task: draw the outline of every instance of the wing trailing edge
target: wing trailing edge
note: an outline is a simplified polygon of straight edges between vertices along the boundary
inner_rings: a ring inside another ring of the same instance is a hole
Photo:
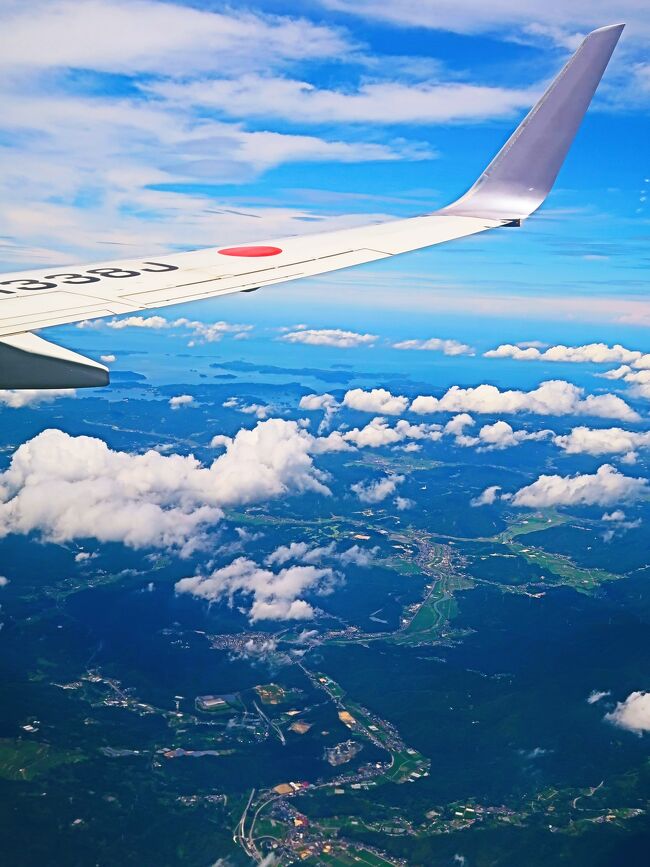
[[[77,388],[103,386],[109,384],[109,373],[106,367],[93,360],[50,342],[32,333],[24,333],[0,338],[0,387],[22,389]]]

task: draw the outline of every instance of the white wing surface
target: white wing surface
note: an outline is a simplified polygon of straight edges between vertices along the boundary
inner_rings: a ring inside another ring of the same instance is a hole
[[[31,330],[121,314],[145,311],[175,304],[259,288],[354,266],[508,225],[517,225],[541,205],[551,188],[624,27],[614,24],[591,33],[471,189],[454,204],[428,215],[340,231],[277,239],[236,247],[208,249],[147,259],[132,259],[67,268],[54,268],[0,275],[0,388],[54,388],[104,385],[109,381],[106,367],[30,334]]]

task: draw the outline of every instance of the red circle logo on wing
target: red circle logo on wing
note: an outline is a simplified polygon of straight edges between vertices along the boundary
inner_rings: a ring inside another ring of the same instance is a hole
[[[271,246],[246,246],[244,247],[239,247],[225,248],[218,251],[222,255],[241,257],[260,257],[273,256],[281,253],[283,249]]]

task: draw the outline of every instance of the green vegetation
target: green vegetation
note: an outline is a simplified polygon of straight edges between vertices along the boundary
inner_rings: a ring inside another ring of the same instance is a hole
[[[384,776],[387,781],[399,784],[403,783],[411,779],[416,779],[429,769],[430,762],[420,753],[408,747],[393,754],[392,755],[392,765],[386,772]]]
[[[336,867],[347,867],[347,865],[368,865],[368,867],[393,867],[395,862],[365,849],[354,847],[350,847],[345,850],[340,850],[336,852],[318,854],[320,855],[316,858],[311,858],[304,861],[304,863],[310,864],[336,865]]]
[[[402,557],[394,556],[378,561],[378,565],[404,575],[416,575],[421,572],[420,567],[412,561]]]
[[[598,569],[588,569],[579,567],[568,557],[561,555],[547,552],[538,548],[532,548],[516,542],[510,542],[509,546],[513,553],[520,555],[529,562],[540,567],[552,575],[551,583],[564,585],[572,587],[579,592],[591,592],[604,582],[617,580],[624,576]]]
[[[529,533],[540,532],[565,523],[569,520],[568,516],[553,511],[542,514],[536,514],[520,516],[511,519],[511,522],[507,529],[496,535],[492,541],[508,545],[515,538],[520,535],[524,535]]]
[[[30,780],[43,775],[61,765],[84,761],[84,757],[81,753],[57,749],[45,743],[11,738],[0,738],[0,778],[13,781]]]

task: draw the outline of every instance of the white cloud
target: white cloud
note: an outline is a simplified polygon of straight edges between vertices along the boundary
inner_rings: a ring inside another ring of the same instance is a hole
[[[242,403],[238,397],[232,397],[223,402],[222,407],[234,409],[244,414],[253,415],[259,419],[265,419],[273,413],[273,408],[269,405],[264,405],[255,403],[249,404]]]
[[[192,456],[164,455],[152,450],[140,455],[111,450],[102,440],[85,436],[74,437],[58,430],[47,430],[20,446],[13,455],[9,467],[0,476],[0,538],[8,534],[37,532],[44,538],[58,543],[83,538],[96,538],[102,542],[119,541],[131,547],[176,547],[187,553],[204,542],[204,531],[222,518],[222,508],[307,492],[329,494],[321,473],[315,468],[309,451],[313,438],[292,421],[273,419],[260,423],[252,430],[241,430],[226,443],[226,451],[207,468]]]
[[[479,507],[485,505],[492,505],[498,498],[501,487],[496,485],[487,488],[478,496],[470,501],[470,505],[473,507]]]
[[[569,434],[555,436],[553,442],[568,454],[588,454],[596,456],[606,454],[632,454],[638,449],[650,448],[650,432],[638,432],[628,431],[617,427],[598,429],[594,429],[583,426],[572,428]]]
[[[610,695],[610,691],[603,691],[593,690],[590,694],[587,699],[587,703],[591,705],[597,703],[604,698]]]
[[[365,483],[361,482],[355,484],[351,486],[351,490],[355,493],[362,502],[374,504],[382,501],[394,493],[398,485],[402,483],[405,479],[404,475],[389,474],[382,479],[372,482]]]
[[[314,607],[300,597],[307,591],[323,595],[331,592],[339,577],[331,568],[318,568],[312,565],[296,565],[285,568],[277,573],[261,567],[250,559],[239,557],[229,565],[216,569],[208,575],[200,575],[184,578],[175,584],[176,593],[186,593],[211,601],[227,599],[230,606],[234,605],[236,597],[243,596],[248,607],[249,621],[312,619],[315,614]]]
[[[519,39],[542,37],[552,40],[562,46],[574,49],[582,34],[590,29],[604,25],[603,21],[627,21],[637,34],[650,34],[650,16],[644,3],[637,0],[593,4],[593,0],[575,0],[570,4],[555,0],[540,4],[521,3],[516,0],[502,0],[497,4],[487,4],[481,0],[466,0],[462,3],[456,3],[451,0],[397,0],[389,4],[376,0],[319,0],[324,7],[391,23],[401,27],[420,27],[466,34],[492,33],[502,37],[509,32]]]
[[[169,405],[172,410],[177,410],[183,407],[195,405],[194,399],[192,395],[182,394],[183,395],[172,396],[169,401]]]
[[[479,451],[501,450],[519,445],[526,441],[539,441],[553,436],[553,432],[549,430],[530,432],[523,430],[514,430],[511,425],[501,419],[492,424],[484,425],[475,437],[460,434],[456,439],[456,445],[467,447],[478,446]]]
[[[623,533],[631,529],[635,529],[641,526],[642,522],[642,518],[632,521],[628,521],[625,512],[619,508],[609,513],[604,513],[601,517],[601,521],[608,526],[602,537],[604,542],[609,543],[619,532]]]
[[[397,342],[392,345],[394,349],[403,350],[436,351],[441,352],[446,356],[474,355],[475,351],[473,347],[453,339],[430,338],[426,340],[418,340],[414,339]]]
[[[633,370],[629,365],[621,365],[621,366],[601,374],[600,377],[612,380],[622,380],[630,385],[632,394],[645,398],[650,398],[650,369]]]
[[[4,588],[5,587],[10,583],[10,579],[4,576],[0,576],[0,588]]]
[[[37,531],[47,540],[63,542],[78,538],[94,537],[104,542],[119,541],[132,547],[188,547],[193,537],[222,516],[214,474],[200,465],[193,457],[163,456],[153,450],[138,456],[112,450],[101,440],[85,436],[73,437],[59,430],[47,430],[17,448],[7,470],[0,475],[0,536]]]
[[[400,415],[405,411],[409,403],[408,398],[401,396],[395,396],[385,389],[377,388],[367,391],[357,388],[346,392],[343,401],[344,406],[359,411],[384,415]]]
[[[332,542],[324,546],[318,546],[304,542],[293,542],[288,545],[279,546],[265,558],[265,565],[270,566],[283,566],[292,561],[299,562],[310,565],[321,565],[323,561],[332,561],[345,565],[353,565],[367,567],[371,565],[373,558],[378,553],[378,548],[363,549],[356,544],[343,551],[338,551],[336,543]]]
[[[395,505],[398,511],[401,511],[409,509],[415,506],[415,501],[405,497],[397,496],[395,499]]]
[[[252,430],[240,430],[228,446],[227,451],[216,460],[211,469],[218,477],[222,503],[232,505],[297,493],[311,492],[329,495],[331,491],[324,485],[324,475],[314,467],[310,452],[314,439],[295,422],[278,419],[271,419],[260,423]]]
[[[75,555],[74,559],[75,563],[83,563],[96,558],[97,554],[84,551],[80,551]]]
[[[170,321],[163,316],[157,315],[145,317],[137,315],[135,316],[130,316],[120,319],[116,319],[105,321],[98,321],[94,324],[100,325],[104,325],[109,328],[117,330],[122,330],[128,328],[143,328],[157,330],[171,327]]]
[[[36,406],[43,403],[51,403],[61,397],[75,397],[77,392],[73,389],[36,389],[0,390],[0,406],[6,406],[10,408],[20,408],[28,406]]]
[[[249,332],[253,329],[253,325],[229,323],[224,321],[220,321],[212,323],[207,323],[195,320],[190,320],[186,318],[180,318],[169,324],[174,328],[183,328],[188,330],[193,338],[189,345],[193,346],[197,344],[219,342],[225,334],[231,333],[238,337],[242,337],[245,333]]]
[[[351,443],[360,448],[367,447],[379,447],[399,443],[406,439],[413,439],[418,440],[422,439],[437,440],[441,438],[440,425],[413,425],[405,420],[399,420],[394,427],[390,427],[385,418],[380,416],[375,418],[363,428],[356,428],[341,435],[345,441]]]
[[[640,735],[650,730],[650,692],[635,691],[629,694],[623,702],[618,702],[614,710],[606,714],[604,719],[617,726]]]
[[[119,330],[130,328],[141,328],[154,330],[171,329],[183,329],[193,338],[189,344],[191,346],[207,343],[219,342],[225,334],[233,334],[236,338],[253,329],[253,325],[230,323],[224,321],[210,322],[204,322],[196,320],[190,320],[184,317],[174,320],[170,320],[163,316],[157,315],[145,317],[137,315],[103,322],[100,320],[95,322],[92,327],[100,327],[104,325],[109,328]],[[82,323],[77,327],[81,327],[85,323]]]
[[[376,335],[360,333],[338,329],[302,329],[284,334],[280,339],[285,342],[341,348],[353,348],[372,345],[377,339]]]
[[[11,3],[4,12],[0,56],[0,64],[6,68],[55,67],[97,70],[123,74],[152,73],[167,76],[175,74],[199,74],[214,68],[216,58],[234,72],[246,68],[308,58],[329,58],[351,47],[342,31],[302,19],[231,10],[226,13],[193,8],[187,4],[152,0],[86,0],[81,4],[68,0],[36,0],[27,9],[22,3]]]
[[[311,411],[317,411],[322,410],[326,412],[338,407],[338,403],[334,397],[329,392],[321,395],[315,394],[311,394],[302,396],[299,403],[299,408]]]
[[[612,522],[616,523],[625,521],[626,516],[624,511],[620,510],[615,510],[610,513],[604,513],[601,520],[605,522]]]
[[[617,418],[633,421],[638,420],[639,415],[620,398],[612,394],[584,396],[584,389],[562,380],[552,380],[543,383],[537,388],[528,392],[517,390],[500,391],[496,386],[484,384],[471,388],[452,387],[440,398],[429,396],[417,396],[410,406],[412,412],[423,414],[438,412],[470,412],[492,414],[500,413],[511,414],[525,412],[541,415],[580,415]]]
[[[455,416],[445,425],[443,430],[445,435],[462,436],[464,435],[466,427],[476,425],[474,420],[468,413],[462,413]]]
[[[354,450],[354,447],[347,442],[339,431],[333,431],[328,435],[314,438],[310,447],[311,454],[323,454],[328,453]]]
[[[293,542],[288,545],[281,545],[265,558],[265,562],[267,566],[278,565],[282,566],[293,560],[301,560],[307,552],[313,550],[313,546],[306,542]]]
[[[610,465],[604,464],[593,474],[578,474],[573,476],[541,475],[535,482],[517,491],[512,499],[513,505],[537,508],[546,508],[555,506],[588,505],[606,506],[621,502],[629,502],[648,495],[648,483],[646,479],[625,476]]]
[[[218,434],[213,436],[209,444],[210,448],[227,448],[232,442],[232,438],[226,435]]]
[[[339,408],[339,404],[332,394],[326,393],[321,395],[315,394],[311,394],[302,396],[299,403],[299,408],[309,411],[323,411],[324,415],[318,429],[318,433],[322,433],[328,429],[331,422],[332,418]]]
[[[100,355],[100,360],[104,363],[108,364],[112,363],[116,361],[116,356],[113,354],[108,354],[106,355]]]
[[[150,89],[154,94],[174,103],[191,103],[218,109],[233,117],[280,118],[294,120],[299,116],[302,123],[389,123],[430,124],[454,121],[477,122],[490,117],[511,115],[518,110],[530,107],[537,91],[461,82],[426,81],[405,83],[397,81],[366,81],[344,91],[319,88],[308,82],[282,77],[250,74],[237,79],[214,78],[186,83],[155,82]]]
[[[650,369],[650,355],[637,350],[630,350],[619,344],[609,345],[602,343],[592,343],[577,346],[555,345],[542,350],[535,346],[525,346],[509,344],[502,344],[495,349],[484,352],[484,357],[493,358],[511,358],[515,360],[533,361],[545,361],[563,363],[626,364],[642,369]]]

